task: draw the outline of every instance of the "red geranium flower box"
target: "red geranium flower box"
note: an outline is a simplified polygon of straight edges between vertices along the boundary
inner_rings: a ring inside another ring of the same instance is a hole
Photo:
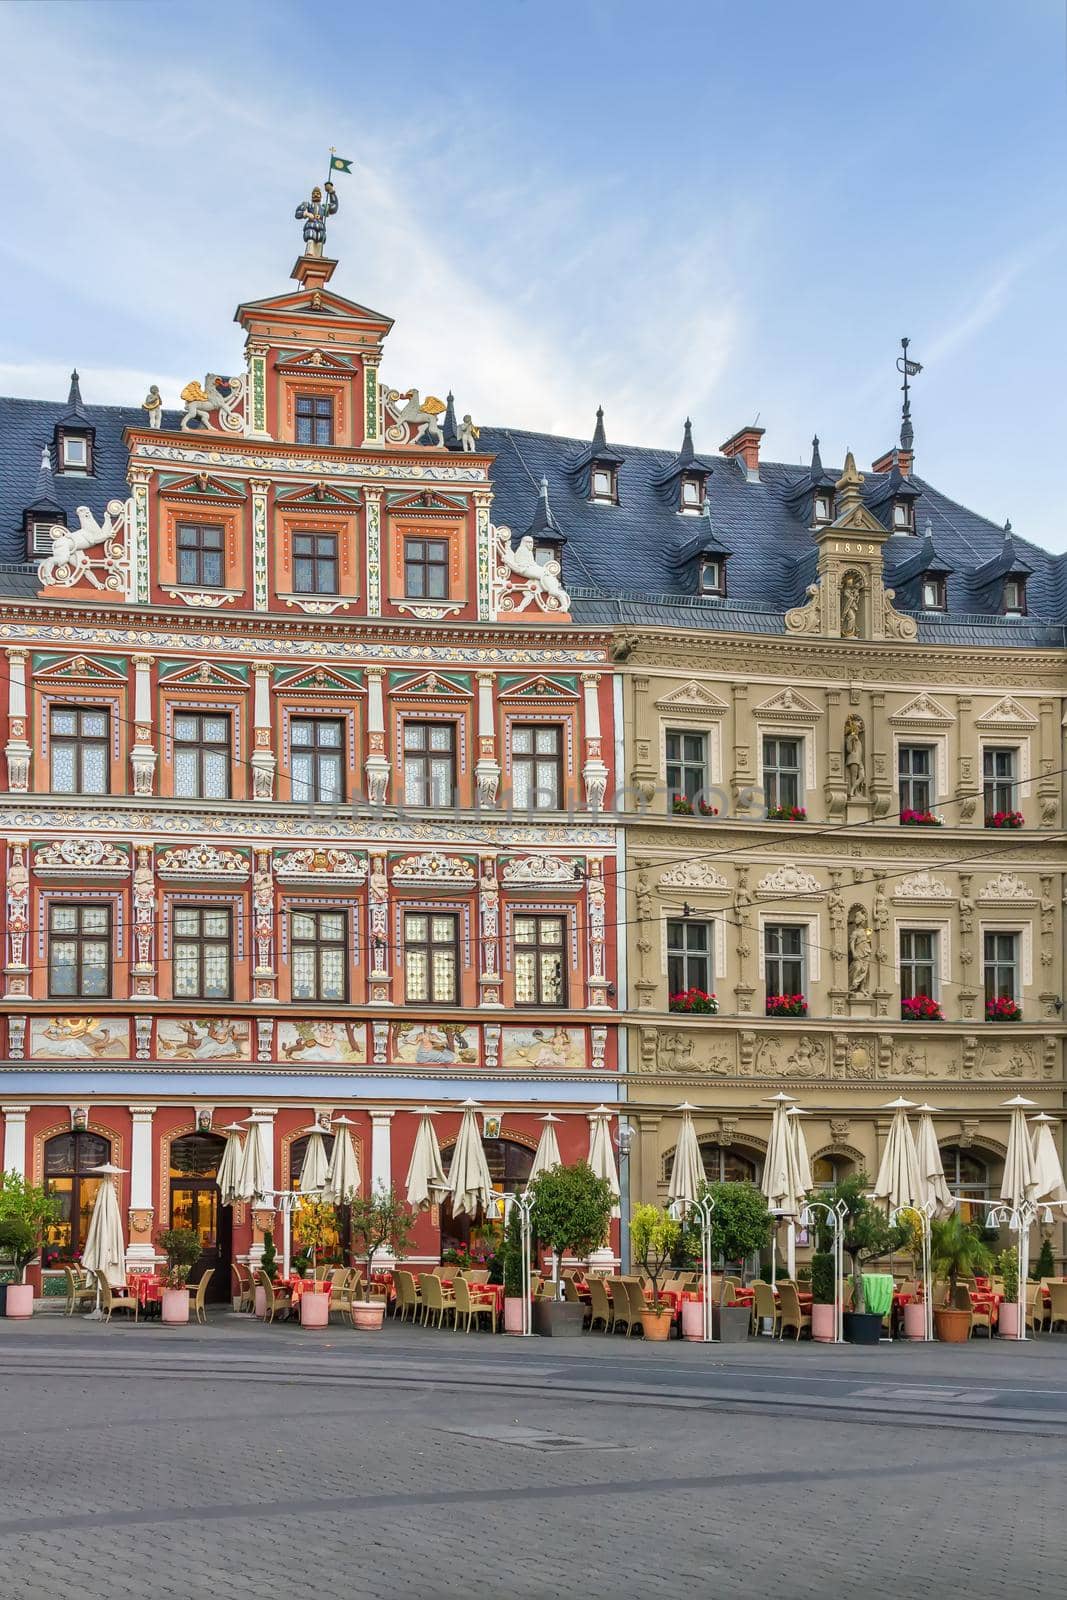
[[[719,1007],[715,994],[706,992],[695,986],[691,986],[688,990],[669,995],[669,1010],[676,1012],[707,1014],[717,1014]]]
[[[768,1016],[802,1017],[807,1015],[807,1004],[806,997],[802,994],[768,996],[766,1000],[766,1012]]]
[[[1022,1020],[1022,1008],[1015,999],[1008,997],[1001,997],[986,1001],[986,1020],[994,1022],[1013,1022]]]
[[[1005,829],[1018,829],[1023,827],[1025,820],[1023,814],[1019,811],[997,811],[985,817],[985,824],[986,828]]]
[[[941,826],[941,819],[929,810],[922,811],[914,809],[903,809],[900,814],[900,824],[904,826]]]
[[[926,995],[916,995],[901,1000],[901,1012],[902,1020],[917,1021],[943,1021],[940,1003],[935,999]]]
[[[767,812],[767,819],[775,821],[799,822],[806,821],[806,807],[795,806],[771,806]]]

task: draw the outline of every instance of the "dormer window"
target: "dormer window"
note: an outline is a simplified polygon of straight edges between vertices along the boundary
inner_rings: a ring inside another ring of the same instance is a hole
[[[704,498],[704,478],[695,476],[683,476],[681,480],[681,510],[686,511],[698,512],[702,509]]]
[[[704,595],[725,596],[725,563],[722,557],[714,556],[707,556],[701,559],[700,574],[700,593]]]
[[[28,556],[34,559],[40,559],[51,555],[53,546],[53,532],[62,529],[63,525],[53,521],[35,520],[30,524]]]
[[[594,465],[591,475],[591,497],[595,502],[614,503],[617,498],[615,468],[608,466],[600,466]]]
[[[87,438],[84,434],[62,433],[60,437],[60,455],[61,471],[89,472],[89,451]]]
[[[945,611],[947,607],[946,581],[944,577],[938,576],[927,576],[922,583],[922,609],[933,611]]]
[[[893,526],[895,530],[907,532],[912,529],[912,507],[907,501],[895,501],[893,507]]]
[[[814,505],[814,519],[817,524],[829,523],[832,519],[832,501],[830,496],[826,494],[820,494],[815,496]]]
[[[1017,575],[1010,575],[1004,580],[1003,597],[1003,613],[1007,615],[1022,615],[1026,614],[1025,578]]]
[[[534,556],[538,565],[543,567],[550,562],[554,562],[562,569],[562,547],[558,542],[550,541],[537,541],[534,546]]]

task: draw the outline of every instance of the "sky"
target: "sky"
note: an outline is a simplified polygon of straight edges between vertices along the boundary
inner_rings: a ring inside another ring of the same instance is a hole
[[[325,176],[330,145],[355,162],[328,234],[338,291],[396,319],[381,370],[392,386],[455,396],[476,421],[589,437],[598,403],[613,442],[676,447],[687,415],[704,452],[758,416],[766,459],[807,461],[817,431],[827,465],[854,451],[861,471],[898,439],[900,336],[925,368],[912,387],[917,472],[960,501],[1052,550],[1067,549],[1063,462],[1067,425],[1066,213],[1067,71],[1064,0],[897,0],[892,7],[850,3],[588,0],[472,0],[438,8],[327,1],[7,0],[0,13],[4,305],[0,392],[61,399],[75,363],[87,402],[138,404],[151,381],[172,405],[188,379],[244,365],[233,311],[238,302],[284,291],[302,240],[293,210]]]

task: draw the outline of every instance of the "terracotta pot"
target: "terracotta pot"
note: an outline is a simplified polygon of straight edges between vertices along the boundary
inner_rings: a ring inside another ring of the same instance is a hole
[[[190,1309],[190,1293],[188,1289],[172,1289],[164,1288],[162,1295],[162,1321],[166,1324],[188,1324]]]
[[[5,1314],[8,1318],[19,1319],[25,1319],[31,1317],[33,1312],[34,1292],[32,1284],[26,1283],[12,1284],[7,1285],[7,1290]]]
[[[700,1342],[704,1342],[704,1305],[702,1301],[696,1300],[683,1300],[681,1311],[681,1329],[683,1339]]]
[[[924,1341],[926,1337],[926,1310],[924,1302],[910,1301],[903,1307],[903,1325],[904,1337],[909,1340]]]
[[[504,1330],[506,1334],[521,1335],[523,1330],[523,1302],[521,1297],[506,1297],[504,1301]]]
[[[383,1325],[385,1309],[385,1300],[378,1299],[369,1301],[354,1302],[352,1309],[352,1320],[355,1328],[370,1331],[380,1330]]]
[[[641,1322],[645,1340],[662,1342],[669,1340],[673,1316],[670,1307],[664,1307],[658,1311],[648,1310],[641,1313]]]
[[[300,1326],[321,1328],[328,1325],[330,1298],[326,1293],[309,1292],[302,1293],[300,1300]]]
[[[835,1305],[829,1304],[813,1303],[811,1314],[811,1338],[817,1342],[833,1342],[835,1337]]]
[[[971,1321],[971,1312],[960,1309],[934,1309],[935,1334],[938,1340],[953,1343],[966,1342],[970,1335]]]
[[[1003,1338],[1017,1338],[1019,1333],[1019,1308],[1017,1302],[1002,1302],[999,1309],[998,1322],[998,1333]]]
[[[254,1292],[254,1313],[256,1317],[262,1319],[266,1317],[266,1289],[261,1285],[256,1285]]]

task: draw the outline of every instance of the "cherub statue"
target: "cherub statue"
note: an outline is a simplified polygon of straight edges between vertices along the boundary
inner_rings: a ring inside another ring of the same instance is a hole
[[[161,428],[162,408],[162,398],[157,384],[152,384],[142,404],[142,408],[146,411],[148,424],[150,428],[157,430]]]

